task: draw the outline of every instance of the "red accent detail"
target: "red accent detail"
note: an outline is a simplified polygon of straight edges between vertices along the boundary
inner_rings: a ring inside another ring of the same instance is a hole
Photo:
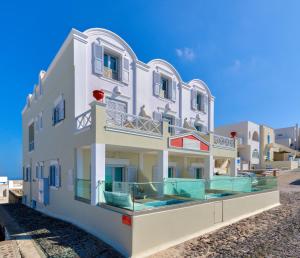
[[[173,147],[179,148],[183,148],[183,139],[185,138],[193,140],[201,142],[200,143],[200,149],[198,150],[205,151],[209,151],[209,145],[203,142],[193,135],[186,135],[186,136],[170,139],[170,146]]]
[[[126,215],[122,215],[122,224],[124,224],[130,226],[132,225],[132,220],[131,216]]]
[[[235,138],[237,136],[237,132],[233,131],[230,133],[230,134],[232,138]]]
[[[104,98],[105,93],[104,92],[103,90],[94,90],[93,92],[93,96],[97,101],[101,101],[102,102]]]

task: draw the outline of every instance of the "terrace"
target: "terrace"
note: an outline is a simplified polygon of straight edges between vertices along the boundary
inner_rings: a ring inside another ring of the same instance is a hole
[[[243,177],[215,176],[210,180],[201,179],[173,178],[165,179],[164,182],[145,182],[141,183],[133,182],[109,182],[101,181],[98,185],[98,198],[100,206],[120,208],[128,211],[137,212],[149,210],[158,210],[161,208],[192,203],[203,203],[214,200],[219,200],[244,196],[254,193],[259,193],[268,191],[277,190],[277,178],[272,176],[264,176],[253,178]],[[90,183],[82,180],[81,184],[77,184],[77,192],[79,198],[90,199]]]

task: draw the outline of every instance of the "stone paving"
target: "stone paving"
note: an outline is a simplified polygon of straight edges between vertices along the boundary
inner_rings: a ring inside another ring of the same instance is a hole
[[[4,241],[0,242],[0,258],[21,258],[21,256],[16,245],[15,241],[11,240],[6,240],[8,241]]]

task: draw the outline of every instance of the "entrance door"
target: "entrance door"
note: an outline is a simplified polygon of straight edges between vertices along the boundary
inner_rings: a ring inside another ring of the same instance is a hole
[[[106,166],[105,169],[105,191],[113,191],[113,183],[116,182],[124,182],[125,180],[124,171],[124,167],[120,167]]]

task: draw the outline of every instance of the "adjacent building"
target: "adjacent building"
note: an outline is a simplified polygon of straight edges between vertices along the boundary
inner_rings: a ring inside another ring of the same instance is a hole
[[[215,129],[216,133],[226,136],[230,136],[233,132],[237,139],[238,156],[240,159],[240,164],[239,170],[274,168],[283,169],[293,169],[298,168],[299,164],[297,159],[300,155],[300,153],[293,148],[289,144],[292,140],[291,136],[294,135],[293,146],[297,146],[296,127],[292,129],[290,128],[278,129],[284,137],[282,136],[282,141],[278,141],[276,134],[277,129],[274,129],[265,125],[261,125],[248,121],[222,126]],[[293,131],[296,135],[292,134]]]
[[[237,178],[237,145],[235,139],[215,134],[214,125],[214,98],[207,84],[198,78],[185,83],[175,68],[165,60],[157,59],[145,63],[139,60],[133,50],[121,37],[105,29],[94,28],[81,32],[73,29],[70,33],[47,70],[39,73],[38,81],[29,95],[22,113],[23,147],[23,203],[47,214],[72,222],[106,241],[126,256],[142,256],[167,247],[226,221],[277,205],[279,201],[276,190],[244,196],[234,194],[241,193],[246,194],[255,190],[248,178]],[[225,178],[215,176],[219,163],[225,168]],[[233,211],[232,205],[238,207],[247,200],[247,206]],[[230,195],[236,198],[228,200],[219,200],[224,196]],[[232,180],[243,181],[243,184],[232,185]],[[253,141],[257,141],[258,149],[258,134]],[[214,197],[216,201],[206,202]],[[256,201],[264,198],[264,202]]]
[[[295,126],[288,127],[275,129],[275,133],[276,143],[280,144],[295,150],[300,150],[300,131],[297,123]]]

